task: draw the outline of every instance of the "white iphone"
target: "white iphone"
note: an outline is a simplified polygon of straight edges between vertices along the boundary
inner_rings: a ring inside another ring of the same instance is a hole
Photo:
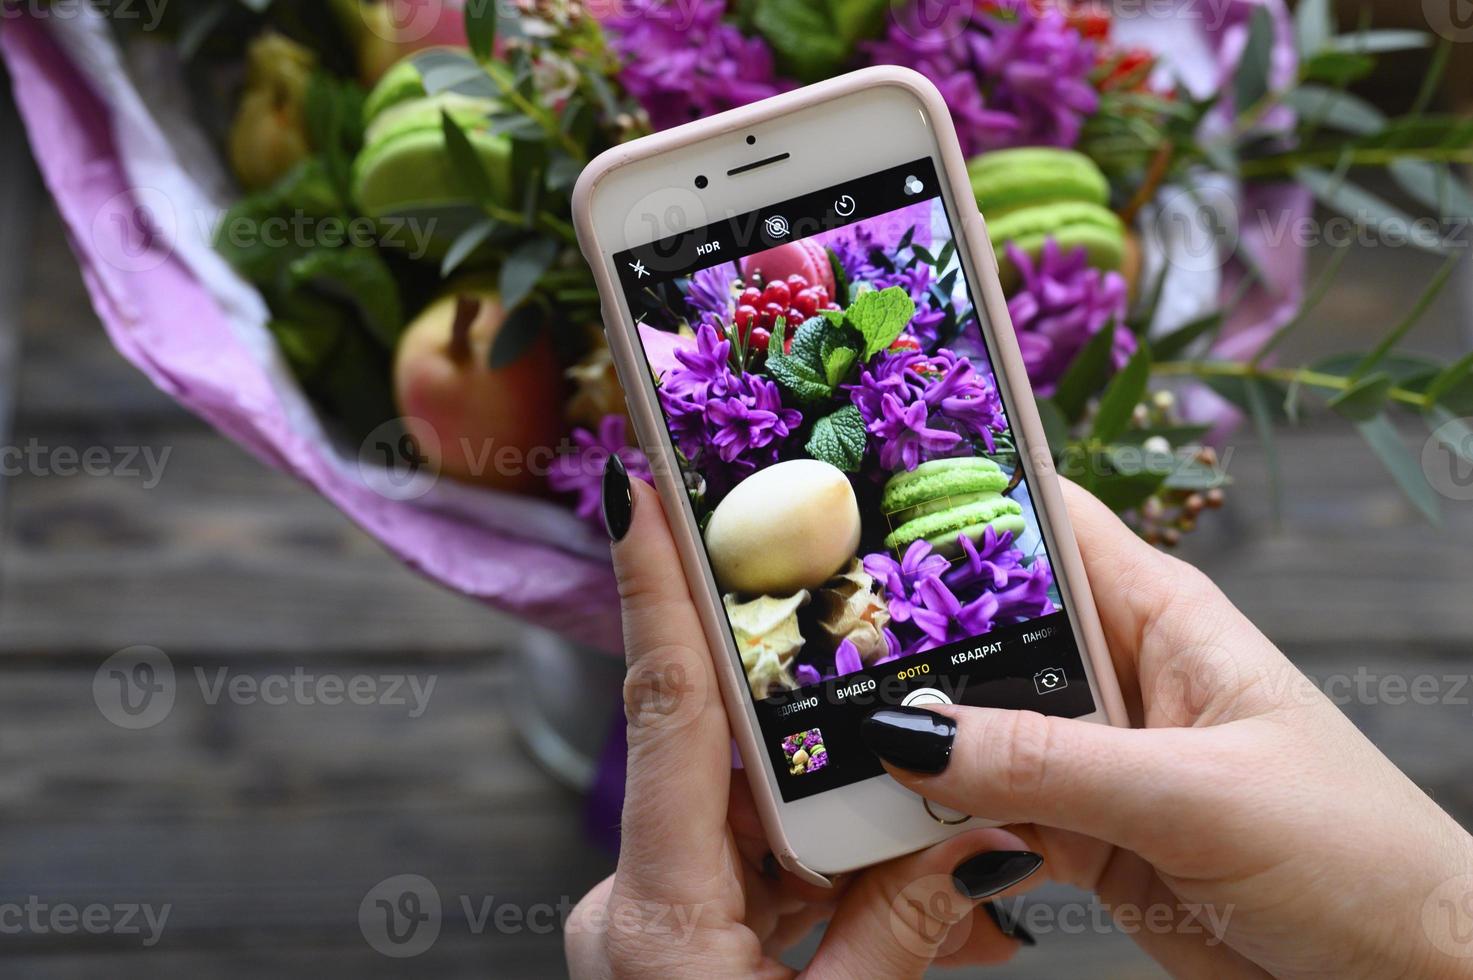
[[[870,68],[633,142],[603,154],[582,175],[573,201],[582,247],[600,282],[606,330],[640,443],[650,462],[716,662],[728,716],[774,852],[791,871],[814,882],[925,847],[982,821],[929,803],[894,782],[860,739],[861,721],[878,707],[950,703],[995,706],[1124,725],[1124,710],[1008,315],[993,256],[944,102],[925,78],[904,68]]]

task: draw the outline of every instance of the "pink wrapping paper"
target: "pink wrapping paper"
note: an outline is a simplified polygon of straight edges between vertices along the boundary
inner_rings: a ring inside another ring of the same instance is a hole
[[[156,241],[134,216],[135,194],[119,158],[106,106],[49,36],[45,22],[17,18],[0,31],[0,45],[39,168],[65,224],[95,309],[118,351],[174,399],[272,467],[291,474],[313,487],[411,568],[452,589],[581,642],[612,651],[620,649],[617,594],[605,553],[586,527],[555,503],[520,499],[506,503],[524,513],[535,532],[519,537],[442,509],[391,500],[353,478],[325,447],[299,432],[260,352],[244,340],[186,264]]]

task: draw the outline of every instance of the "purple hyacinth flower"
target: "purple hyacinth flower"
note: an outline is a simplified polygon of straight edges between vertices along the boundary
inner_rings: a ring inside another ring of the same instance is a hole
[[[663,129],[774,95],[793,87],[793,83],[776,77],[771,52],[763,38],[744,35],[739,28],[725,21],[725,0],[694,0],[680,5],[659,0],[627,0],[616,15],[603,21],[612,47],[623,63],[619,79],[647,112],[655,129]]]
[[[880,461],[882,466],[891,470],[913,470],[927,459],[940,457],[952,452],[962,443],[962,437],[956,432],[933,427],[929,423],[929,407],[922,398],[907,405],[894,395],[887,394],[882,397],[881,416],[869,429],[880,445]]]
[[[595,524],[601,522],[602,477],[606,462],[611,455],[619,455],[630,475],[647,481],[652,479],[649,464],[642,452],[629,444],[626,417],[612,413],[602,419],[596,432],[580,427],[572,432],[573,450],[558,457],[548,471],[549,486],[557,492],[578,494],[574,512],[581,518]]]
[[[913,541],[899,562],[886,552],[867,555],[862,562],[863,569],[884,587],[892,620],[903,623],[910,621],[915,603],[911,597],[918,582],[926,578],[938,577],[948,569],[949,563],[944,557],[932,553],[932,547],[924,540]]]
[[[1085,119],[1098,109],[1098,96],[1089,79],[1095,66],[1096,46],[1069,25],[1063,13],[1051,6],[1040,11],[1026,0],[998,0],[978,12],[972,0],[951,0],[951,13],[916,2],[893,19],[884,40],[865,46],[873,63],[901,64],[922,72],[938,86],[950,109],[967,155],[991,149],[1030,145],[1074,146]],[[935,29],[938,12],[952,29]]]
[[[1084,345],[1103,329],[1114,329],[1111,358],[1115,370],[1122,368],[1136,350],[1136,338],[1125,324],[1129,293],[1124,278],[1117,272],[1103,272],[1090,266],[1087,254],[1083,247],[1065,255],[1055,238],[1048,238],[1036,262],[1012,243],[1006,245],[1008,255],[1021,274],[1022,284],[1008,304],[1025,364],[1036,392],[1044,397],[1054,393],[1058,382]]]
[[[840,642],[835,655],[836,676],[842,677],[863,670],[863,663],[857,648],[853,642],[846,638]]]

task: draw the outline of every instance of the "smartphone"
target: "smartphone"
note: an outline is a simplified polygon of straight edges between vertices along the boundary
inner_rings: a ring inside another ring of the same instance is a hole
[[[877,707],[952,703],[1020,709],[1124,725],[1125,712],[1008,314],[996,264],[944,101],[925,77],[906,69],[876,66],[622,145],[593,161],[579,179],[573,205],[581,246],[599,281],[605,326],[638,439],[651,465],[713,653],[731,727],[775,854],[792,872],[814,882],[925,847],[983,821],[932,804],[895,783],[860,739],[860,722]]]

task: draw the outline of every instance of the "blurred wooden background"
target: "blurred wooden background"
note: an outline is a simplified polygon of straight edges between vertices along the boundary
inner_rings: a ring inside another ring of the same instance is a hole
[[[146,950],[134,936],[0,935],[0,974],[9,977],[538,977],[562,975],[561,936],[541,927],[473,933],[456,897],[558,912],[611,869],[612,858],[586,842],[581,805],[523,753],[505,708],[521,685],[507,654],[520,635],[512,623],[417,579],[306,489],[266,469],[159,394],[110,348],[91,312],[58,220],[34,190],[5,214],[0,294],[20,299],[0,312],[0,445],[168,449],[165,478],[153,489],[130,477],[14,475],[0,481],[0,903],[171,903],[162,942]],[[1230,504],[1184,548],[1310,675],[1467,675],[1473,668],[1473,504],[1450,505],[1445,528],[1424,525],[1354,434],[1335,420],[1317,419],[1281,440],[1287,508],[1277,529],[1269,515],[1261,448],[1247,431],[1232,441]],[[94,673],[108,654],[141,643],[164,649],[182,674],[222,667],[257,678],[301,668],[340,675],[399,672],[437,680],[428,712],[414,720],[401,708],[208,705],[189,682],[167,721],[147,731],[124,731],[105,720],[92,699]],[[1473,706],[1462,704],[1358,704],[1345,709],[1372,739],[1466,825],[1473,825]],[[1399,317],[1437,263],[1403,248],[1358,251],[1290,355],[1365,347]],[[370,949],[358,927],[358,904],[376,882],[406,872],[429,877],[446,901],[446,920],[435,947],[415,960],[391,960]],[[1156,977],[1161,974],[1121,935],[1051,933],[991,977]],[[1411,346],[1448,355],[1467,349],[1473,288],[1467,269],[1413,337]],[[1419,450],[1426,432],[1409,424],[1405,441]],[[1067,902],[1071,895],[1047,888],[1036,901]],[[1,187],[27,178],[0,173]]]

